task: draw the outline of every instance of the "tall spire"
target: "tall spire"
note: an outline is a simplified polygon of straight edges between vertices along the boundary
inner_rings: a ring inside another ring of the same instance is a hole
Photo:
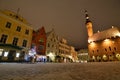
[[[86,9],[85,11],[85,15],[86,21],[85,25],[86,24],[89,22],[91,22],[89,19],[89,17]]]
[[[17,11],[17,13],[15,17],[16,17],[17,20],[19,18],[18,14],[19,15],[20,8],[18,8]]]
[[[86,9],[85,12],[85,16],[86,20],[85,24],[88,32],[88,37],[92,36],[93,34],[92,23],[89,19],[89,17]]]

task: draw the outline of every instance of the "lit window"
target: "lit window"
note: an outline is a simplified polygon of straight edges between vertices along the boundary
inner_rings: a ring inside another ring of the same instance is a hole
[[[116,54],[116,57],[120,57],[120,54]]]
[[[120,33],[115,34],[120,37]]]
[[[95,42],[91,42],[90,46],[93,47],[95,47],[96,43],[95,45]]]
[[[106,58],[108,56],[104,55],[103,54],[103,58]]]
[[[2,56],[3,50],[4,49],[0,49],[0,56]]]
[[[4,57],[7,57],[8,56],[8,52],[4,52]]]
[[[109,41],[109,39],[105,39],[104,41]]]
[[[114,26],[111,27],[114,28]]]
[[[92,56],[92,59],[95,59],[95,56]]]
[[[20,55],[20,53],[16,53],[16,57],[19,57]]]

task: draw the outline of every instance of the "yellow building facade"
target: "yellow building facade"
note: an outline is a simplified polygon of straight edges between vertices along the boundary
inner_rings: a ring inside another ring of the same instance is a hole
[[[9,11],[0,11],[0,61],[16,61],[23,60],[24,57],[26,52],[30,49],[31,45],[32,35],[33,30],[32,28],[27,22],[24,18],[17,14],[13,12]]]

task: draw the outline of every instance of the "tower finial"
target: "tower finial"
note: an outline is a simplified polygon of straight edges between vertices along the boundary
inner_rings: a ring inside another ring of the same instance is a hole
[[[18,13],[19,15],[20,8],[18,8],[17,11],[16,16],[15,16],[17,20],[19,18]]]
[[[86,9],[85,12],[86,24],[89,22],[91,22],[89,19],[88,13]]]

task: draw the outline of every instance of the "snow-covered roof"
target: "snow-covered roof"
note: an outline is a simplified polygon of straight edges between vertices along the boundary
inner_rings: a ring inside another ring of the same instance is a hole
[[[89,42],[101,40],[113,37],[118,36],[120,36],[120,32],[118,28],[116,27],[115,27],[108,29],[94,34],[92,35],[94,36],[89,37],[88,40]]]

